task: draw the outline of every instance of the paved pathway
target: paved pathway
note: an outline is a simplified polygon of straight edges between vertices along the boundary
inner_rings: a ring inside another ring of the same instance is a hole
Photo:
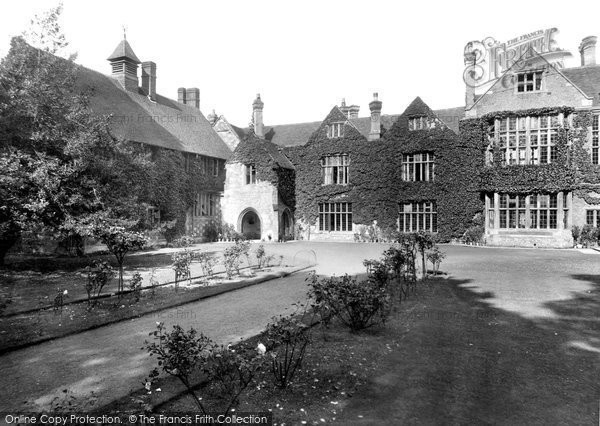
[[[0,388],[0,412],[25,408],[24,401],[33,401],[33,407],[46,406],[61,389],[68,389],[76,395],[87,396],[94,390],[99,398],[97,405],[101,405],[123,396],[140,387],[155,363],[142,348],[149,332],[154,330],[157,321],[163,321],[170,329],[172,324],[178,323],[185,328],[194,327],[220,343],[236,342],[240,337],[249,337],[262,331],[272,316],[289,312],[292,303],[304,300],[306,293],[305,272],[287,277],[270,281],[183,306],[63,338],[6,354],[0,358],[0,376],[3,384]]]

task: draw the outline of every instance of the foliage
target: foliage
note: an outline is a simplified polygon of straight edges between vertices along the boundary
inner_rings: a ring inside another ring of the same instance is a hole
[[[132,277],[129,284],[129,288],[131,291],[134,298],[135,302],[139,302],[140,298],[141,298],[142,286],[143,280],[141,275],[139,272],[135,272]]]
[[[88,306],[94,306],[98,297],[100,296],[103,288],[114,275],[114,270],[107,262],[99,261],[94,261],[93,265],[86,267],[87,277],[87,281],[85,284],[85,288],[87,295]]]
[[[65,290],[64,291],[59,288],[57,288],[57,293],[53,301],[53,310],[56,311],[60,311],[62,315],[65,299],[68,298],[68,292],[69,291]]]
[[[0,63],[0,168],[3,172],[0,178],[0,199],[4,200],[0,213],[0,263],[7,251],[23,231],[44,229],[54,233],[57,238],[66,239],[73,238],[73,227],[65,226],[100,211],[108,212],[112,215],[136,219],[140,204],[139,194],[142,180],[134,179],[146,166],[145,159],[134,152],[125,144],[111,135],[108,125],[109,118],[92,114],[89,105],[91,91],[78,85],[77,77],[79,70],[72,57],[65,59],[55,55],[65,51],[67,44],[59,24],[60,6],[34,21],[31,30],[26,34],[27,40],[19,36],[12,40],[10,52]],[[39,47],[32,48],[27,42]]]
[[[434,247],[435,242],[432,234],[428,232],[420,231],[414,234],[416,247],[421,254],[422,260],[422,279],[425,279],[427,275],[426,260],[426,251]]]
[[[219,228],[218,224],[213,221],[210,222],[210,223],[206,225],[203,229],[203,242],[214,242],[218,241],[219,235]]]
[[[261,365],[262,361],[257,353],[243,344],[236,350],[216,344],[208,337],[192,328],[187,332],[180,325],[174,325],[171,332],[167,332],[163,322],[158,322],[156,330],[150,333],[154,341],[145,343],[145,348],[151,356],[157,356],[158,368],[154,368],[150,374],[150,384],[160,375],[159,369],[166,373],[179,379],[202,413],[208,414],[201,399],[196,393],[194,383],[202,373],[210,382],[212,391],[228,401],[228,405],[223,413],[228,413],[233,405],[237,402],[241,394],[250,384]]]
[[[265,267],[268,256],[267,257],[263,244],[259,245],[255,252],[255,254],[257,261],[257,269],[261,269]]]
[[[479,244],[483,242],[485,233],[484,217],[482,213],[477,213],[473,218],[471,226],[468,227],[463,236],[464,242],[468,244],[473,243]]]
[[[180,248],[185,248],[194,245],[194,239],[191,237],[185,235],[175,239],[172,243],[173,247]]]
[[[176,252],[172,254],[172,263],[171,267],[174,271],[175,275],[175,287],[177,290],[179,282],[187,279],[191,281],[191,277],[190,264],[194,261],[195,257],[195,253],[185,248],[184,250]]]
[[[195,393],[193,386],[193,378],[204,369],[210,358],[210,349],[214,344],[211,339],[191,328],[186,332],[180,325],[174,325],[172,332],[167,332],[163,322],[158,322],[156,330],[148,334],[154,338],[153,342],[145,341],[145,348],[151,356],[156,356],[159,368],[164,372],[179,379],[202,413],[207,414],[201,400]],[[150,375],[151,382],[159,376],[158,368],[154,368]]]
[[[328,311],[353,331],[361,330],[376,325],[384,323],[389,313],[390,298],[387,289],[373,280],[360,281],[346,274],[342,277],[330,277],[319,280],[315,277],[309,284],[309,296],[311,303],[323,310]]]
[[[241,256],[243,255],[247,257],[249,253],[250,246],[250,242],[238,240],[233,246],[226,248],[223,254],[224,261],[224,265],[228,279],[231,279],[235,274],[239,275],[239,271],[241,263]]]
[[[573,225],[571,231],[574,243],[576,244],[579,243],[579,239],[581,234],[581,229],[579,226]]]
[[[438,247],[434,247],[433,250],[429,251],[427,254],[427,259],[432,263],[434,275],[437,275],[441,263],[446,256],[446,253],[440,251]]]
[[[268,342],[267,349],[271,358],[271,369],[276,385],[282,388],[286,388],[292,380],[296,371],[301,365],[305,354],[306,348],[310,341],[310,328],[305,324],[296,316],[292,315],[284,316],[274,317],[271,323],[266,327],[265,336]]]
[[[196,253],[196,258],[200,264],[204,276],[208,277],[212,276],[214,272],[213,268],[218,263],[214,256],[209,253],[205,252]]]
[[[240,343],[235,349],[221,345],[213,345],[210,349],[210,354],[207,360],[205,372],[210,383],[210,390],[219,397],[228,401],[228,405],[223,413],[228,413],[233,405],[237,403],[240,396],[248,387],[252,382],[257,372],[261,367],[263,361],[257,352],[244,343]]]
[[[594,245],[598,243],[599,233],[599,229],[588,224],[585,224],[581,229],[580,238],[579,236],[579,241],[583,246],[587,248],[591,245]]]
[[[327,139],[326,126],[332,122],[347,120],[336,106],[304,146],[284,148],[296,168],[296,219],[315,226],[318,218],[318,203],[333,202],[352,202],[352,221],[356,224],[373,224],[376,220],[379,231],[373,225],[357,228],[355,237],[357,241],[393,240],[396,236],[393,231],[397,226],[398,202],[436,201],[439,233],[444,240],[461,237],[474,214],[483,209],[476,177],[484,165],[485,146],[481,142],[479,129],[473,129],[475,136],[468,137],[469,126],[465,125],[467,136],[459,137],[447,128],[440,127],[427,131],[408,131],[408,117],[401,116],[381,140],[369,141],[349,124],[344,126],[344,138]],[[402,178],[402,155],[420,152],[434,152],[436,161],[435,180],[428,182],[405,182]],[[323,185],[321,170],[321,158],[328,155],[348,154],[350,158],[350,180],[348,185]],[[424,104],[421,111],[425,114],[433,114]]]

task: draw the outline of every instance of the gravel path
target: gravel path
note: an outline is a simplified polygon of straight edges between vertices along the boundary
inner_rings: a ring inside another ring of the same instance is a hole
[[[6,354],[0,358],[0,374],[3,384],[0,388],[0,411],[32,409],[38,410],[48,404],[62,389],[68,389],[76,395],[89,396],[93,390],[99,398],[96,405],[102,405],[123,396],[140,387],[155,363],[142,348],[149,332],[154,330],[157,321],[163,321],[170,329],[172,324],[178,323],[185,328],[193,327],[205,333],[219,343],[235,342],[240,338],[252,336],[262,331],[272,316],[289,312],[292,303],[304,300],[306,293],[305,272],[266,282],[208,299],[86,332],[63,338]]]

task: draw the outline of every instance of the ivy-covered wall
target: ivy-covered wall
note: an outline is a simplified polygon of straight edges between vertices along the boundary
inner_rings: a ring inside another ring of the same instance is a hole
[[[287,148],[285,152],[296,166],[296,217],[314,226],[318,220],[318,203],[339,201],[352,203],[354,224],[371,224],[375,219],[381,228],[396,229],[398,216],[399,203],[414,201],[437,201],[439,235],[445,240],[462,236],[475,214],[484,208],[478,189],[476,177],[483,166],[485,148],[479,139],[480,133],[465,139],[457,137],[452,131],[439,125],[432,130],[408,131],[408,115],[426,115],[434,119],[432,111],[421,102],[410,107],[386,133],[384,138],[370,142],[348,122],[344,127],[344,137],[332,139],[327,138],[327,126],[334,122],[345,121],[345,117],[336,106],[304,146]],[[401,178],[402,154],[425,152],[434,152],[436,165],[434,182],[403,182]],[[321,170],[321,158],[326,155],[349,154],[350,161],[348,185],[323,185]]]

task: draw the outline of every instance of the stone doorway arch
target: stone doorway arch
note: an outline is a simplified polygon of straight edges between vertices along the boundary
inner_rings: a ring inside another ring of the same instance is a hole
[[[261,222],[260,218],[258,214],[254,209],[248,208],[241,213],[239,219],[239,224],[238,228],[245,238],[250,240],[253,239],[261,239]]]
[[[280,239],[286,240],[294,238],[294,224],[293,217],[290,210],[287,207],[282,214],[280,225]]]

